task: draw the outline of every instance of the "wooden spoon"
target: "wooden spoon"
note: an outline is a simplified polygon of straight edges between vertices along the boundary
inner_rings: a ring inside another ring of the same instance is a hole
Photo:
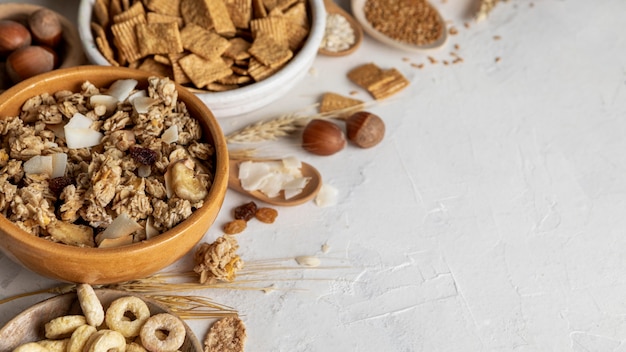
[[[266,203],[278,206],[293,206],[302,204],[311,200],[316,196],[322,184],[322,177],[318,170],[309,164],[302,162],[301,170],[303,177],[310,177],[309,181],[300,194],[297,195],[289,199],[285,199],[282,190],[280,195],[276,197],[270,197],[259,191],[248,191],[242,188],[238,175],[240,162],[248,161],[251,159],[241,160],[232,160],[231,158],[229,166],[229,188],[257,199]],[[253,161],[274,161],[272,160],[250,160]]]
[[[424,45],[417,45],[399,41],[389,37],[375,29],[365,17],[364,8],[367,1],[376,1],[374,0],[351,0],[352,11],[355,17],[361,25],[364,31],[376,40],[388,45],[402,50],[416,52],[421,52],[440,48],[447,42],[447,27],[443,18],[433,5],[433,9],[437,12],[437,17],[442,29],[440,37],[434,42]]]
[[[354,33],[355,40],[354,44],[345,50],[339,51],[334,51],[328,50],[322,47],[319,48],[318,52],[323,55],[330,56],[335,56],[335,57],[348,55],[354,52],[360,45],[363,39],[363,30],[360,25],[351,14],[344,10],[332,0],[324,0],[327,15],[334,14],[338,14],[344,17],[350,25]]]

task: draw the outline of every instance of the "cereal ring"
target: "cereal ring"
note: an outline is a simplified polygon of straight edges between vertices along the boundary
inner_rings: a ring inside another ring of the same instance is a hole
[[[66,351],[69,352],[82,352],[87,343],[88,339],[96,332],[96,327],[89,325],[84,325],[77,328],[72,334],[69,341]]]
[[[69,341],[68,337],[67,339],[55,340],[49,340],[51,339],[37,341],[37,343],[46,348],[48,351],[53,352],[66,352]]]
[[[165,313],[160,313],[149,318],[145,323],[141,329],[140,335],[143,346],[148,350],[153,352],[176,351],[183,345],[186,335],[185,327],[181,320],[171,314]],[[164,339],[160,339],[157,335],[157,331],[164,331],[168,334]]]
[[[68,337],[75,331],[78,327],[86,324],[86,320],[84,316],[80,315],[68,315],[55,318],[46,323],[44,327],[45,337],[49,339],[58,339]]]
[[[49,350],[45,347],[41,345],[36,342],[31,342],[20,345],[12,351],[14,352],[49,352]]]
[[[126,352],[147,352],[147,350],[140,344],[136,342],[129,342],[131,343],[127,343],[126,350]]]
[[[124,352],[126,348],[126,340],[124,336],[120,333],[116,331],[112,330],[105,329],[95,332],[89,339],[88,344],[83,351],[90,352],[106,352],[111,351]]]
[[[126,338],[138,336],[142,327],[151,314],[149,309],[145,302],[139,298],[134,296],[126,296],[114,300],[106,311],[105,320],[108,328],[119,332]],[[134,316],[135,320],[128,320],[125,316],[125,312],[130,312]]]
[[[79,284],[76,288],[78,299],[83,313],[86,319],[87,323],[92,326],[97,327],[103,323],[104,319],[104,310],[101,303],[99,299],[96,295],[94,290],[92,286],[88,284]]]

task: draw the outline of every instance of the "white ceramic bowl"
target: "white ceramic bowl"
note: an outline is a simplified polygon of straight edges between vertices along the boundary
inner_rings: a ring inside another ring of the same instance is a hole
[[[238,89],[222,92],[195,93],[211,110],[217,118],[231,117],[253,111],[263,107],[283,96],[302,80],[312,66],[325,31],[326,13],[323,0],[308,0],[311,18],[311,30],[305,44],[285,67],[267,79]],[[95,0],[81,0],[78,15],[78,28],[84,50],[89,61],[95,65],[111,65],[97,49],[90,25]]]

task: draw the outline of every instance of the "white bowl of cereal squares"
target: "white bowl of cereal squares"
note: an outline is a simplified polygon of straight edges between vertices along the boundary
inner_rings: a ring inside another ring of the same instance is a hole
[[[97,284],[109,284],[146,277],[177,261],[195,247],[213,223],[223,203],[228,183],[228,149],[219,124],[211,112],[196,96],[167,78],[152,76],[148,72],[126,68],[94,65],[55,70],[21,82],[0,94],[0,229],[0,248],[9,258],[40,275],[67,282]]]
[[[239,115],[256,110],[273,102],[284,95],[305,77],[313,63],[324,34],[326,14],[322,0],[235,1],[213,0],[150,0],[136,1],[126,7],[117,0],[81,0],[78,19],[78,29],[88,60],[94,64],[132,67],[167,76],[196,94],[212,111],[219,118]]]

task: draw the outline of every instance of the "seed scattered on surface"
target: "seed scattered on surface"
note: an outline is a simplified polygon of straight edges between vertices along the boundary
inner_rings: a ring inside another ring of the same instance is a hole
[[[302,266],[313,267],[318,267],[321,263],[320,259],[314,256],[299,256],[295,257],[295,259],[298,264]]]

